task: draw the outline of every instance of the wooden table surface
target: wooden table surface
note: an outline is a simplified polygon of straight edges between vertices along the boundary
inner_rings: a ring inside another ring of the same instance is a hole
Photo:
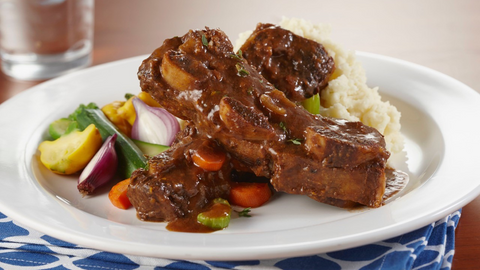
[[[141,0],[137,1],[119,0],[97,0],[95,8],[95,28],[93,58],[92,66],[137,55],[148,54],[161,44],[164,39],[176,35],[183,35],[189,28],[217,27],[223,29],[234,41],[240,32],[254,28],[257,22],[279,22],[282,16],[303,18],[317,23],[329,23],[332,27],[332,38],[346,48],[391,56],[426,66],[446,74],[480,91],[480,36],[478,32],[480,28],[480,1],[473,0],[447,1],[428,0],[424,1],[385,1],[379,0],[351,1],[248,1],[234,2],[214,0],[202,1],[171,1]],[[480,197],[478,197],[463,208],[462,216],[456,232],[456,248],[452,269],[478,269],[480,265]],[[20,81],[9,78],[2,73],[0,77],[0,103],[39,83]]]

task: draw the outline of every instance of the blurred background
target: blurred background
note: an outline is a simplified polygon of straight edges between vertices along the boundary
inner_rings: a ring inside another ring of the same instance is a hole
[[[107,50],[120,50],[131,56],[149,53],[166,38],[183,34],[191,28],[215,27],[222,28],[234,41],[241,32],[255,28],[258,22],[279,22],[283,16],[302,18],[313,22],[332,24],[332,38],[346,48],[391,56],[429,67],[451,76],[480,91],[480,80],[476,79],[480,67],[480,42],[478,32],[480,28],[480,1],[470,0],[448,1],[444,0],[404,1],[387,1],[377,0],[357,1],[353,0],[329,1],[252,1],[246,0],[238,2],[233,5],[228,1],[170,1],[145,0],[135,1],[121,0],[113,1],[97,0],[95,42],[102,57],[110,57],[100,60],[109,61],[114,60],[115,51],[108,55]],[[132,39],[128,44],[122,44],[122,38],[114,33],[120,30]],[[108,21],[101,19],[110,17]]]

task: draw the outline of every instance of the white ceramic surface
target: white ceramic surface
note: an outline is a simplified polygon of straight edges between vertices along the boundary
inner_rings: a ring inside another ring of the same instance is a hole
[[[477,119],[480,114],[480,95],[465,85],[445,75],[420,66],[399,60],[367,53],[358,53],[367,73],[369,85],[380,87],[381,94],[402,112],[402,132],[406,139],[405,151],[392,157],[394,166],[410,174],[410,183],[400,197],[380,208],[350,211],[321,204],[302,196],[277,195],[266,206],[252,210],[252,218],[235,218],[226,230],[208,234],[197,234],[169,232],[162,223],[148,223],[137,220],[133,209],[125,211],[114,208],[107,199],[107,187],[94,197],[82,198],[76,190],[76,177],[62,177],[53,174],[39,164],[36,147],[45,138],[48,124],[54,120],[68,115],[81,103],[95,102],[100,106],[115,100],[122,100],[125,93],[136,93],[140,91],[135,73],[145,55],[94,67],[43,83],[10,99],[0,106],[0,211],[22,224],[54,237],[92,248],[121,253],[179,259],[230,260],[257,259],[298,256],[332,251],[366,244],[402,234],[433,222],[464,206],[480,193],[480,178],[475,168],[480,156],[480,145],[477,140],[480,129]]]

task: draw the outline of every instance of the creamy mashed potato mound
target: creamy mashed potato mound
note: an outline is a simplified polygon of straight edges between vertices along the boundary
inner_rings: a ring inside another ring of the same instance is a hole
[[[365,72],[360,62],[356,59],[354,51],[346,50],[339,45],[333,42],[330,38],[331,29],[329,25],[325,24],[313,24],[305,20],[292,18],[293,19],[283,18],[279,25],[283,28],[289,30],[298,35],[321,43],[326,49],[330,56],[334,58],[336,70],[333,75],[328,85],[321,93],[321,115],[330,117],[341,118],[351,121],[360,121],[365,124],[375,128],[384,135],[387,148],[390,152],[394,153],[401,152],[403,148],[403,138],[400,132],[400,120],[401,114],[396,108],[387,101],[382,101],[381,97],[378,91],[378,87],[372,88],[368,87]],[[250,35],[253,31],[248,31],[241,34],[236,42],[235,50],[238,50]]]

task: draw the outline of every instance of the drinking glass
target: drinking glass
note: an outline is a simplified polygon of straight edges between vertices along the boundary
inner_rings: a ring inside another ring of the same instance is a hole
[[[94,0],[0,0],[0,54],[2,71],[7,75],[20,80],[42,80],[52,78],[81,68],[90,65],[91,59],[93,36]]]

